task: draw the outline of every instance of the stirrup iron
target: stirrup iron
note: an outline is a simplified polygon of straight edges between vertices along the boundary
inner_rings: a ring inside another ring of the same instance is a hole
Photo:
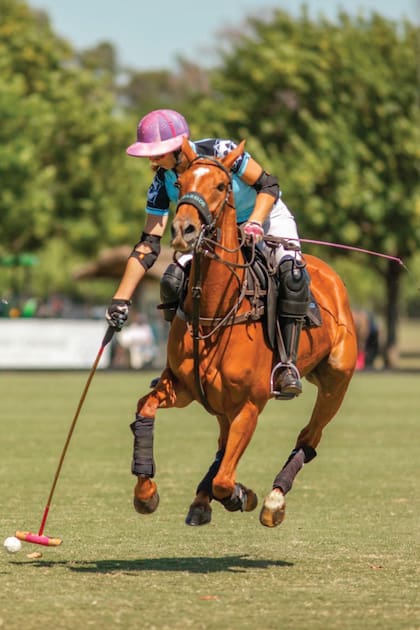
[[[288,393],[284,393],[276,388],[276,380],[277,372],[282,370],[287,369],[291,370],[296,378],[296,380],[300,381],[301,377],[299,372],[297,368],[293,363],[280,361],[273,368],[271,373],[270,382],[270,386],[271,394],[278,400],[290,400],[296,397],[296,394]]]

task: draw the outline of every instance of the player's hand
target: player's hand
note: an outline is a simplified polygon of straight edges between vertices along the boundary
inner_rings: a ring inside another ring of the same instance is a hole
[[[256,221],[248,221],[243,227],[243,231],[245,235],[248,239],[253,241],[255,244],[260,243],[263,239],[264,235],[264,231],[262,226],[260,222]]]
[[[106,319],[109,325],[119,331],[127,321],[129,312],[129,308],[131,304],[131,300],[117,299],[112,299],[111,303],[106,312]]]

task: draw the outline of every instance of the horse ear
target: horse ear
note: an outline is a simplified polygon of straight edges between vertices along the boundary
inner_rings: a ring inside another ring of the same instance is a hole
[[[197,156],[196,152],[194,150],[191,146],[188,140],[188,138],[184,137],[183,140],[181,147],[182,153],[184,154],[190,164]]]
[[[234,149],[226,156],[223,158],[222,162],[225,167],[229,170],[230,170],[232,166],[240,155],[244,152],[246,141],[242,140],[238,146]]]

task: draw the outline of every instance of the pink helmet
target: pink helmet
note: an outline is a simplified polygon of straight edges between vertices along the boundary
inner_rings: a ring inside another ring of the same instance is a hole
[[[168,153],[180,148],[184,137],[188,138],[190,134],[188,125],[184,117],[176,111],[169,109],[159,109],[151,112],[142,118],[139,123],[137,129],[137,142],[133,143],[126,149],[126,153],[131,156],[138,157],[151,157]]]

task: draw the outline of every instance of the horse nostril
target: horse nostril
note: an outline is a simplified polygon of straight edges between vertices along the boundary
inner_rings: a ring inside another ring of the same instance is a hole
[[[194,225],[193,224],[189,224],[185,229],[184,232],[185,234],[189,234],[194,233],[196,229]]]

